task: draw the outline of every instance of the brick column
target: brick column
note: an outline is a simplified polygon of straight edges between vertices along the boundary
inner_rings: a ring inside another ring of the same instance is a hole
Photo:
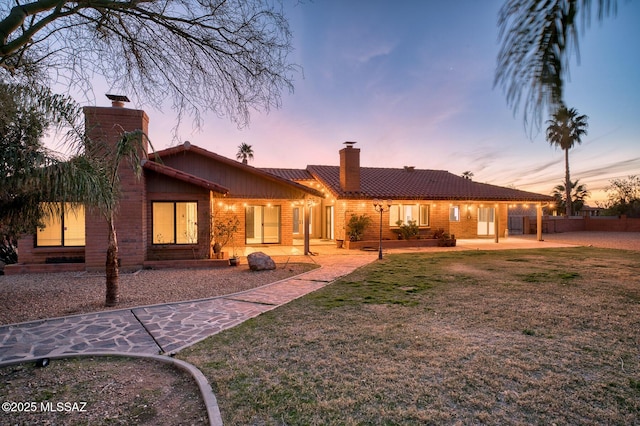
[[[141,268],[146,257],[146,238],[147,234],[146,195],[144,174],[137,178],[131,164],[126,160],[121,164],[118,172],[121,186],[120,199],[115,222],[118,241],[120,262],[123,270]],[[124,108],[120,106],[110,107],[84,107],[86,133],[93,147],[97,145],[107,150],[107,155],[111,152],[124,132],[139,130],[148,135],[148,117],[144,111]],[[105,267],[108,238],[108,229],[106,219],[97,212],[86,211],[86,235],[85,262],[87,270],[101,270]],[[144,140],[142,158],[146,157],[148,141]]]

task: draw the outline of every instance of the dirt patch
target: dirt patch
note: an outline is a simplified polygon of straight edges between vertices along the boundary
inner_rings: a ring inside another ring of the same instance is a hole
[[[0,368],[0,400],[3,404],[3,411],[0,415],[0,423],[22,425],[33,424],[48,425],[76,424],[99,425],[175,425],[179,424],[206,425],[208,421],[205,407],[196,384],[192,377],[175,367],[146,360],[105,357],[54,360],[45,368],[38,368],[32,363]]]

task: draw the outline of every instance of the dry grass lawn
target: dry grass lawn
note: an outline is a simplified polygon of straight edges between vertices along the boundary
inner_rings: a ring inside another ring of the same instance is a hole
[[[349,425],[364,424],[560,424],[639,424],[640,418],[640,258],[636,252],[590,248],[462,252],[391,255],[317,292],[204,341],[178,355],[199,367],[212,383],[225,424]]]

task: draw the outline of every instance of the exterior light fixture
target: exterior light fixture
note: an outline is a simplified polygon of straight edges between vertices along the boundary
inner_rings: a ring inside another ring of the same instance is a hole
[[[378,258],[380,261],[383,257],[382,250],[382,216],[384,211],[389,211],[393,200],[385,200],[373,199],[373,205],[375,210],[380,213],[380,217],[379,240],[379,251]]]

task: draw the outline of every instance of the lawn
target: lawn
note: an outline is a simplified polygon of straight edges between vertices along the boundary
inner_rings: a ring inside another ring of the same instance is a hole
[[[462,252],[391,255],[305,297],[210,338],[177,355],[200,368],[212,384],[225,424],[349,425],[362,424],[638,424],[640,418],[640,257],[635,252],[590,248]]]

